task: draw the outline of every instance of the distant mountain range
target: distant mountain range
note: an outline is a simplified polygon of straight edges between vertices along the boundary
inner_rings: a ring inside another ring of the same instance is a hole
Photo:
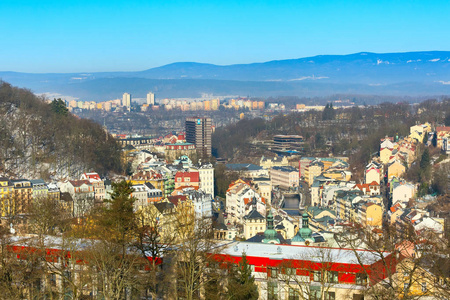
[[[126,91],[137,97],[144,97],[149,90],[155,92],[158,98],[171,97],[198,97],[203,93],[218,95],[267,96],[296,96],[305,97],[324,96],[334,94],[363,94],[423,96],[428,95],[450,95],[450,51],[428,51],[424,52],[390,53],[380,54],[365,52],[347,55],[323,55],[305,58],[271,61],[263,63],[241,64],[223,66],[189,62],[180,62],[137,72],[115,72],[48,74],[38,74],[11,72],[0,72],[0,78],[14,85],[31,89],[35,93],[51,92],[97,101],[118,98]]]

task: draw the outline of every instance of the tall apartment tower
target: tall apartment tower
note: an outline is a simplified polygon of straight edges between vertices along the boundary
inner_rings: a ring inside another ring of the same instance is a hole
[[[207,157],[211,156],[211,141],[212,123],[211,118],[205,117],[188,117],[185,122],[186,142],[195,144],[197,150],[202,156]]]
[[[151,92],[150,91],[147,95],[147,100],[146,104],[150,106],[150,105],[154,106],[155,104],[155,94]]]
[[[131,95],[128,93],[124,93],[123,96],[122,102],[122,106],[124,106],[128,108],[129,110],[131,106]]]

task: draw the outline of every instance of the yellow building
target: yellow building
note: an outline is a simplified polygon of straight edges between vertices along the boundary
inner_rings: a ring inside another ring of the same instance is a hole
[[[310,187],[313,183],[314,179],[314,177],[318,176],[322,173],[323,167],[323,163],[319,162],[320,163],[314,163],[310,165],[305,168],[305,180],[308,184]]]
[[[448,261],[444,258],[436,260],[429,261],[416,258],[407,257],[402,262],[398,264],[394,278],[395,280],[395,286],[400,299],[416,299],[420,298],[441,299],[447,299],[450,294],[448,290],[448,283],[450,278]]]
[[[376,204],[369,202],[363,205],[362,206],[360,212],[360,223],[366,226],[381,228],[382,224],[382,220],[383,210],[381,206],[381,205]]]
[[[211,110],[218,110],[220,105],[220,99],[215,99],[211,100]]]
[[[416,140],[417,142],[422,143],[424,139],[424,136],[428,135],[429,132],[431,132],[431,126],[427,121],[427,123],[416,125],[410,127],[410,133],[409,137],[412,139]]]
[[[14,214],[15,210],[13,199],[13,195],[14,187],[13,185],[8,178],[4,177],[0,177],[0,194],[1,216],[3,217],[8,216]]]
[[[390,179],[393,177],[401,177],[401,176],[406,170],[405,166],[399,161],[398,160],[394,160],[391,164],[388,165],[388,179]]]
[[[210,111],[211,109],[211,101],[207,100],[203,102],[204,106],[204,110],[206,111]]]
[[[340,181],[349,181],[351,178],[352,173],[349,171],[338,170],[328,169],[328,170],[323,172],[322,175],[323,176],[332,179]]]
[[[13,199],[14,203],[15,213],[20,214],[24,214],[29,213],[31,208],[32,194],[32,186],[30,180],[20,179],[18,180],[11,180],[12,185],[14,186],[13,193]]]

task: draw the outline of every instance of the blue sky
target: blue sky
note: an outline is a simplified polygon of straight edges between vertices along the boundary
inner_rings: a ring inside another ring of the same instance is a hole
[[[40,1],[0,0],[0,71],[42,72],[81,72],[142,70],[174,62],[191,61],[224,65],[228,64],[247,63],[328,54],[347,54],[364,51],[373,52],[399,52],[429,50],[450,50],[450,20],[448,16],[450,1],[418,1],[410,0],[382,1],[322,1],[318,0],[276,1],[172,1],[168,0],[152,1],[113,1],[78,0]]]

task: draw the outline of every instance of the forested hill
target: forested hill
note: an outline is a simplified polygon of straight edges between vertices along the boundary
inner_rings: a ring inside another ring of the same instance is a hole
[[[21,178],[60,178],[78,176],[80,172],[95,171],[102,175],[111,172],[122,172],[120,155],[121,148],[114,138],[105,132],[101,126],[89,120],[79,119],[68,112],[63,102],[56,100],[49,104],[26,89],[21,89],[0,81],[0,175],[5,175]]]

